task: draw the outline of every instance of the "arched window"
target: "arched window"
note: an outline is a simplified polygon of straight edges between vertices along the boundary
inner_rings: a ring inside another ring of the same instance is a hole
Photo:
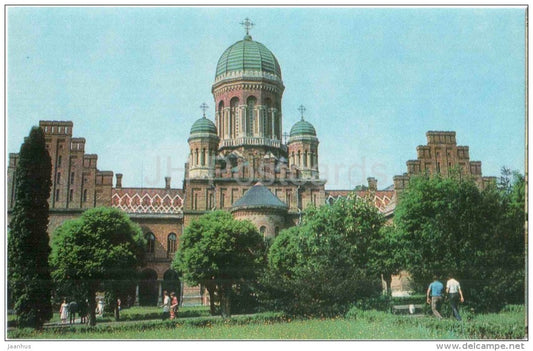
[[[87,202],[88,192],[86,188],[83,192],[83,202]]]
[[[145,238],[147,242],[146,247],[146,252],[149,253],[154,253],[155,251],[155,239],[156,239],[153,233],[149,232],[146,235],[145,233]]]
[[[270,98],[266,98],[264,102],[265,108],[266,118],[266,122],[265,136],[273,139],[277,139],[275,131],[275,119],[273,115],[272,108],[272,103]]]
[[[264,235],[266,231],[266,227],[265,226],[261,226],[260,229],[261,236],[262,235]]]
[[[175,233],[171,233],[168,235],[167,242],[167,255],[169,258],[173,256],[176,251],[177,247],[177,237]]]
[[[229,135],[232,138],[237,136],[239,124],[238,123],[238,112],[239,98],[235,97],[231,99],[230,104],[230,118],[228,127]]]
[[[254,112],[257,101],[257,100],[254,96],[250,96],[247,100],[247,108],[246,129],[246,135],[251,135],[256,132],[257,132],[257,125],[254,125]]]

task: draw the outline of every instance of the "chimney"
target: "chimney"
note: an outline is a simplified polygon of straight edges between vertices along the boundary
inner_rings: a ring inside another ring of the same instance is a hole
[[[370,191],[377,191],[377,180],[373,177],[368,177],[367,179],[368,183],[368,187]]]
[[[118,189],[122,188],[122,178],[123,174],[117,173],[116,176],[116,188]]]
[[[165,189],[170,189],[171,177],[165,177]]]

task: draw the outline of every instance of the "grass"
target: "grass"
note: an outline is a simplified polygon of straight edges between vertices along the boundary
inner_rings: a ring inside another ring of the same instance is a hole
[[[464,321],[460,323],[451,319],[437,320],[430,316],[415,317],[406,315],[393,315],[387,312],[354,310],[345,318],[299,319],[292,319],[279,313],[266,313],[243,316],[235,316],[228,320],[217,317],[206,316],[208,312],[206,308],[181,309],[178,320],[168,321],[150,320],[138,321],[99,323],[96,327],[90,328],[79,325],[73,327],[49,328],[39,332],[31,330],[8,330],[8,339],[85,339],[104,340],[115,339],[210,340],[304,340],[308,339],[321,340],[394,340],[417,339],[431,340],[454,339],[522,339],[525,335],[525,314],[523,306],[516,306],[496,314],[476,315],[464,314]],[[124,310],[123,317],[146,314],[159,313],[158,309],[133,308],[129,311]]]

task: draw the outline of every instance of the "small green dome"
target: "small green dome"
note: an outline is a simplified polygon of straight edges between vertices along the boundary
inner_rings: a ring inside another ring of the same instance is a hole
[[[237,42],[226,49],[218,61],[216,72],[216,77],[220,76],[232,71],[258,71],[267,72],[276,75],[281,79],[281,71],[280,66],[276,58],[271,51],[262,44],[256,41],[253,41],[251,36],[246,35],[243,40]]]
[[[313,125],[305,120],[302,119],[295,124],[294,124],[290,131],[290,136],[309,135],[316,136],[316,131]]]
[[[198,119],[193,125],[190,131],[190,134],[203,133],[212,133],[216,134],[217,132],[215,124],[210,120],[204,117]]]

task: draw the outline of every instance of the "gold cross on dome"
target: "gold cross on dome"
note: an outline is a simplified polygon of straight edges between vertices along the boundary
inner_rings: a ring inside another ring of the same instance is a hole
[[[207,108],[208,110],[208,106],[205,102],[201,104],[200,107],[203,111],[203,116],[205,119],[205,115]]]
[[[298,109],[298,110],[301,114],[301,118],[303,121],[304,117],[303,115],[306,110],[306,108],[302,105],[300,105]]]
[[[254,23],[250,21],[250,19],[249,18],[245,18],[243,22],[239,23],[242,25],[243,25],[246,31],[246,35],[249,35],[249,30],[253,27]]]

